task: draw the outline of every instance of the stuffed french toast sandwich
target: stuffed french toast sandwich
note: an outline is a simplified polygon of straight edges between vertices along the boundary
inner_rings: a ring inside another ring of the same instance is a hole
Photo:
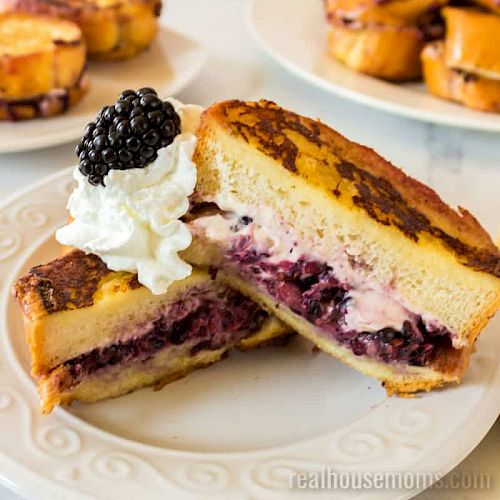
[[[50,413],[55,406],[69,404],[74,401],[89,403],[125,394],[142,387],[153,385],[157,388],[222,359],[231,348],[247,349],[269,342],[290,330],[248,298],[211,278],[206,272],[195,270],[188,278],[175,282],[165,293],[156,295],[138,282],[136,274],[110,271],[98,256],[75,250],[60,258],[32,269],[15,284],[15,293],[25,315],[26,335],[32,358],[32,375],[37,378],[42,412]]]
[[[200,111],[198,106],[183,105],[175,100],[162,101],[153,89],[143,88],[138,91],[126,90],[114,105],[105,107],[94,122],[90,123],[76,149],[80,163],[72,172],[77,185],[68,202],[72,222],[57,230],[56,237],[61,244],[63,256],[31,269],[14,284],[13,291],[24,315],[25,334],[31,357],[31,373],[37,381],[42,413],[49,413],[57,406],[78,401],[88,403],[118,396],[146,386],[161,386],[222,359],[231,348],[247,349],[268,343],[279,337],[287,338],[292,331],[247,296],[218,281],[205,271],[194,268],[179,258],[178,253],[191,243],[191,233],[179,218],[189,209],[189,197],[196,182],[196,169],[192,160]]]
[[[476,338],[500,305],[500,253],[487,233],[466,209],[453,210],[431,189],[413,179],[369,149],[352,142],[320,122],[297,115],[268,101],[248,102],[234,100],[213,104],[202,115],[195,155],[198,177],[189,222],[194,242],[183,255],[191,263],[217,270],[217,277],[242,291],[326,352],[362,372],[382,380],[388,392],[402,395],[460,381],[465,373]]]
[[[152,88],[124,91],[114,105],[103,108],[94,122],[89,124],[76,150],[80,164],[72,171],[76,186],[69,199],[70,222],[55,233],[66,254],[50,263],[34,267],[13,286],[24,316],[33,376],[37,379],[43,413],[62,403],[98,401],[150,385],[161,385],[221,359],[232,347],[249,348],[288,336],[295,331],[325,351],[363,373],[381,380],[390,394],[406,395],[463,379],[476,338],[500,305],[500,252],[483,228],[466,209],[452,210],[431,189],[409,177],[369,149],[352,142],[320,122],[290,112],[269,101],[247,102],[235,100],[216,103],[205,110],[170,99],[163,102]]]

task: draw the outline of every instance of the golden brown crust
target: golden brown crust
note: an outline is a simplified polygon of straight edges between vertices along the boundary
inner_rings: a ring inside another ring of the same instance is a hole
[[[0,120],[5,121],[11,121],[26,120],[38,118],[46,118],[63,113],[76,104],[84,97],[88,90],[89,84],[88,76],[86,70],[82,74],[77,83],[72,87],[64,89],[56,89],[55,93],[42,95],[22,99],[4,99],[0,98]]]
[[[76,24],[63,20],[21,13],[1,13],[0,18],[0,120],[20,120],[52,116],[63,112],[82,98],[88,88],[88,78],[86,72],[86,50],[81,31]]]
[[[468,107],[488,112],[500,112],[500,81],[485,78],[465,72],[454,70],[445,64],[443,42],[433,42],[425,47],[421,55],[423,63],[424,77],[429,92],[439,97],[462,103]]]
[[[375,77],[393,81],[402,81],[415,80],[421,77],[421,67],[419,55],[424,43],[423,35],[416,27],[403,27],[388,25],[369,25],[355,29],[352,25],[345,26],[339,23],[332,23],[328,38],[330,54],[345,65],[355,70]]]
[[[327,18],[331,26],[328,37],[329,51],[332,56],[350,68],[369,75],[391,81],[409,81],[421,78],[422,70],[419,56],[426,40],[434,39],[443,36],[444,26],[438,11],[448,0],[389,0],[382,2],[367,0],[325,0],[325,6]]]
[[[395,227],[408,238],[415,241],[425,238],[438,242],[462,264],[471,268],[500,277],[500,253],[487,233],[470,213],[459,207],[458,213],[444,203],[432,189],[412,178],[368,148],[352,142],[320,122],[309,119],[283,109],[270,101],[248,102],[233,100],[218,103],[210,107],[204,113],[201,127],[210,127],[212,119],[231,134],[240,138],[280,163],[283,168],[307,180],[310,184],[321,188],[326,194],[355,209],[360,210],[382,225]],[[315,153],[305,158],[300,151],[304,151],[306,143],[308,151]]]
[[[76,19],[81,19],[87,17],[92,17],[97,11],[116,10],[126,4],[148,5],[155,4],[160,4],[159,9],[161,8],[161,1],[157,0],[1,0],[0,3],[1,10],[29,12],[57,17]],[[155,14],[160,15],[160,9]]]
[[[156,18],[160,15],[162,6],[161,0],[17,0],[0,0],[0,9],[46,15],[68,20],[78,24],[82,31],[88,47],[89,56],[93,59],[102,60],[114,60],[132,57],[150,45],[156,34],[157,28]]]
[[[498,14],[500,14],[500,0],[474,0],[474,2],[480,6],[492,11]]]
[[[381,2],[378,0],[325,0],[325,6],[326,12],[329,19],[344,18],[351,20],[356,20],[370,22],[380,22],[386,24],[396,24],[401,26],[410,25],[414,25],[424,16],[429,12],[433,12],[448,3],[448,0],[388,0]]]
[[[34,320],[46,315],[65,310],[87,307],[93,304],[94,296],[97,291],[102,280],[110,274],[117,274],[109,270],[99,257],[91,254],[86,254],[79,250],[75,250],[68,254],[47,264],[34,267],[14,284],[13,291],[25,314],[29,319]],[[127,282],[132,289],[136,283],[135,275],[130,274]]]
[[[500,16],[494,14],[482,12],[478,9],[447,7],[442,11],[446,23],[445,58],[447,66],[482,76],[486,78],[500,79]]]

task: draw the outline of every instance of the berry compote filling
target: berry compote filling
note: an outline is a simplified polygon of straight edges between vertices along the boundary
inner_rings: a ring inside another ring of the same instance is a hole
[[[363,355],[385,362],[397,362],[417,366],[424,366],[430,362],[438,346],[451,346],[451,335],[446,329],[427,327],[420,316],[409,314],[410,320],[404,321],[400,329],[389,327],[371,331],[356,331],[348,327],[346,320],[352,298],[348,285],[339,282],[335,276],[332,267],[324,263],[302,257],[295,261],[283,260],[276,262],[269,253],[257,251],[251,236],[239,236],[233,242],[227,254],[228,259],[243,277],[257,284],[269,294],[343,345],[351,349],[354,354],[359,356]]]
[[[136,168],[144,168],[156,159],[158,149],[163,148],[171,144],[175,138],[181,131],[181,119],[170,102],[161,100],[154,89],[146,87],[137,91],[127,90],[120,95],[118,101],[112,106],[107,106],[102,109],[95,121],[88,124],[85,130],[84,136],[76,147],[75,152],[79,159],[79,169],[82,175],[86,176],[92,185],[105,185],[104,178],[112,169],[125,170]]]
[[[268,315],[254,302],[234,290],[218,291],[192,290],[185,299],[166,306],[155,320],[146,325],[136,325],[141,334],[102,348],[98,348],[64,363],[69,369],[72,384],[102,369],[119,364],[124,364],[140,360],[145,361],[161,350],[176,346],[185,346],[187,350],[184,355],[193,356],[204,350],[216,350],[234,343],[258,330]]]

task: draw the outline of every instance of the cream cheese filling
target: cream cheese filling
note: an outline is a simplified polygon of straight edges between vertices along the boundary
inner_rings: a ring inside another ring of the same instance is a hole
[[[435,320],[410,309],[397,296],[397,291],[388,283],[384,285],[369,279],[369,271],[353,264],[354,260],[345,252],[335,254],[327,257],[315,254],[294,235],[291,229],[282,222],[275,220],[264,207],[256,209],[249,207],[239,207],[237,212],[231,211],[213,215],[200,217],[191,222],[190,229],[194,235],[201,235],[213,241],[220,242],[225,249],[230,249],[234,241],[243,236],[249,236],[255,244],[258,252],[270,254],[265,262],[276,263],[284,261],[294,262],[301,258],[324,262],[332,268],[335,277],[348,288],[346,314],[343,319],[346,329],[361,332],[375,332],[388,327],[398,331],[402,330],[405,321],[414,322],[417,315],[421,316],[425,324],[435,328],[437,324]],[[248,217],[252,220],[246,226],[240,222],[243,216]],[[218,206],[226,207],[234,204],[222,203]],[[265,220],[264,224],[258,223]]]

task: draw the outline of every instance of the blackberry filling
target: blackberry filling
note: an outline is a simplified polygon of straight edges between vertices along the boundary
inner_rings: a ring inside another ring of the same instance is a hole
[[[180,132],[181,120],[171,103],[161,100],[153,88],[142,88],[136,92],[132,90],[125,90],[113,106],[107,106],[102,109],[95,121],[87,125],[84,136],[76,147],[75,152],[79,159],[79,169],[82,175],[86,176],[92,185],[104,185],[104,178],[111,169],[125,170],[135,168],[143,168],[156,159],[158,150],[171,144],[175,138]]]
[[[227,256],[241,275],[263,288],[272,296],[287,306],[295,313],[306,319],[345,346],[351,349],[356,356],[365,355],[383,362],[398,362],[416,366],[423,366],[429,363],[438,346],[451,346],[451,335],[446,329],[433,329],[426,327],[420,317],[415,317],[414,321],[405,321],[401,330],[386,328],[372,332],[351,330],[346,327],[345,319],[349,305],[349,288],[337,280],[331,267],[324,263],[301,258],[294,262],[284,260],[277,263],[269,263],[269,253],[257,251],[250,236],[241,236],[236,239]]]
[[[69,369],[71,384],[104,368],[118,364],[141,360],[145,361],[157,352],[167,347],[178,346],[189,342],[190,348],[189,354],[193,356],[203,350],[215,350],[237,341],[255,332],[262,324],[268,315],[252,301],[235,291],[229,290],[219,294],[192,291],[187,299],[178,302],[166,308],[156,320],[152,321],[145,334],[102,348],[98,348],[64,363]]]

